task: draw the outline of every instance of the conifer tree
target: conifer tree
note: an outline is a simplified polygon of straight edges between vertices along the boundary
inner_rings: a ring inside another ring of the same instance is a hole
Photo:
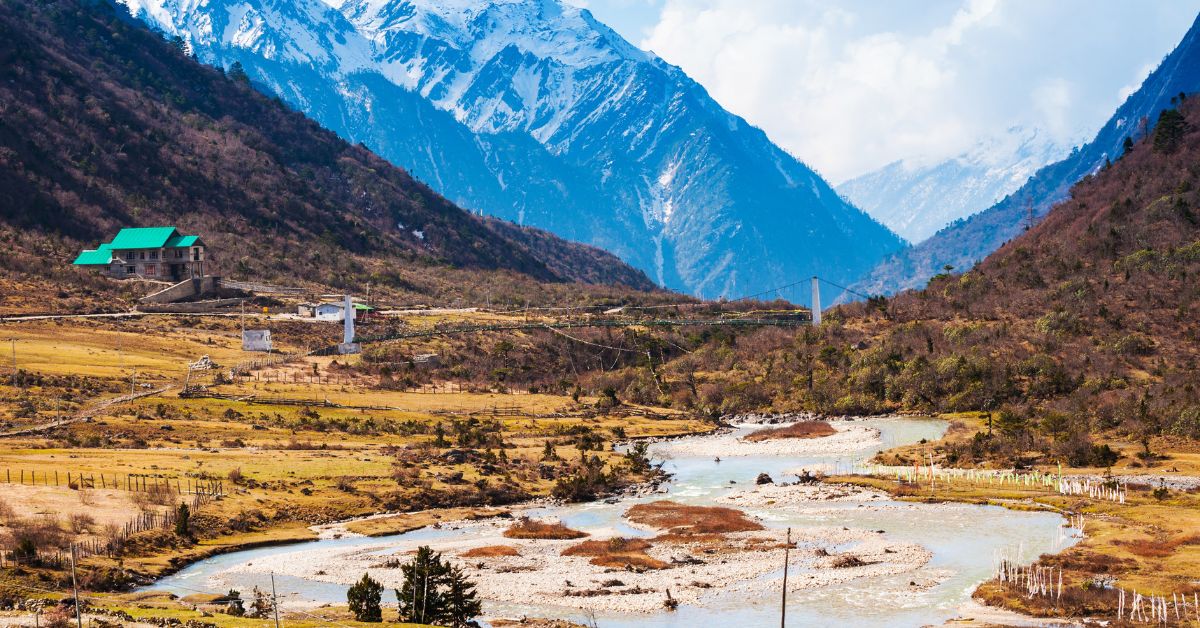
[[[421,546],[411,562],[401,566],[404,579],[403,586],[395,591],[399,603],[400,621],[419,623],[433,623],[439,621],[445,615],[446,605],[444,593],[448,570],[439,553],[435,553],[427,546]]]
[[[467,578],[460,568],[451,566],[447,573],[447,590],[445,595],[446,609],[444,620],[451,628],[465,628],[476,617],[482,613],[482,605],[476,593],[474,584]]]
[[[249,84],[250,80],[241,63],[236,60],[231,66],[228,73],[229,78],[230,78],[236,82],[245,84]]]
[[[382,621],[381,599],[383,586],[364,572],[362,579],[348,589],[347,595],[350,611],[354,614],[356,621],[373,623]]]

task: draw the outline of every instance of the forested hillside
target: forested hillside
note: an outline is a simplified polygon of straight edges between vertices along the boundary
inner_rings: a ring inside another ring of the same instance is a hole
[[[1124,157],[1073,187],[1070,198],[1056,207],[1040,225],[1001,248],[969,273],[936,277],[925,290],[843,307],[828,314],[825,326],[796,333],[774,330],[709,342],[655,370],[630,368],[598,376],[600,381],[632,400],[660,397],[716,415],[766,409],[850,414],[895,411],[989,411],[996,417],[996,434],[962,456],[1013,455],[1038,450],[1066,457],[1075,465],[1105,462],[1091,440],[1110,431],[1145,442],[1157,435],[1200,439],[1200,394],[1195,376],[1200,350],[1200,283],[1200,104],[1179,94],[1148,135]]]
[[[462,278],[448,276],[449,268],[508,272],[520,282],[604,282],[652,290],[646,277],[603,251],[469,214],[361,146],[350,145],[312,121],[252,88],[243,74],[227,75],[199,63],[108,3],[89,0],[13,1],[0,4],[0,224],[7,251],[1,263],[12,280],[52,276],[70,283],[69,263],[79,248],[109,239],[120,227],[171,224],[204,237],[215,257],[217,272],[238,277],[350,287],[370,281],[383,290],[447,298]]]

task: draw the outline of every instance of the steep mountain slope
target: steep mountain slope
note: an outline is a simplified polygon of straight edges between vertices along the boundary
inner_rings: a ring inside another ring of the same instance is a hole
[[[652,289],[646,277],[605,252],[467,213],[361,146],[354,146],[238,80],[196,62],[111,4],[86,0],[16,0],[0,5],[0,197],[0,221],[11,238],[43,233],[59,246],[103,241],[124,225],[173,224],[202,235],[217,256],[218,271],[249,277],[316,281],[335,286],[374,281],[378,287],[430,293],[441,267],[512,271],[539,281],[598,281]],[[43,250],[26,270],[56,267]]]
[[[861,291],[878,294],[919,287],[948,265],[961,270],[966,269],[1024,230],[1031,212],[1035,219],[1045,215],[1052,205],[1066,197],[1071,185],[1122,154],[1125,137],[1140,138],[1157,118],[1161,110],[1170,107],[1170,99],[1182,92],[1190,93],[1200,89],[1200,18],[1189,30],[1179,45],[1120,107],[1091,141],[1065,159],[1042,168],[1020,188],[995,205],[972,217],[952,224],[917,246],[888,257],[855,285]]]
[[[122,0],[137,16],[187,40],[201,59],[224,67],[239,61],[255,81],[348,139],[364,142],[395,163],[403,165],[463,206],[607,248],[668,286],[710,297],[749,294],[817,273],[835,280],[854,278],[902,244],[895,235],[841,199],[815,172],[771,143],[761,131],[725,111],[679,69],[637,49],[583,11],[554,0],[465,2],[460,0],[210,0]]]
[[[836,191],[911,242],[920,243],[951,222],[984,210],[1021,186],[1038,169],[1063,157],[1070,151],[1036,129],[1012,127],[1003,135],[981,141],[969,151],[948,160],[929,163],[908,159],[896,162],[838,185]]]

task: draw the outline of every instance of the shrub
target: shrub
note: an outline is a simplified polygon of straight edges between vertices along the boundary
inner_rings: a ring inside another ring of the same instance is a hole
[[[95,523],[95,518],[86,513],[75,513],[69,516],[69,522],[70,530],[76,534],[81,534],[87,532]]]
[[[1135,332],[1121,337],[1111,345],[1114,353],[1124,356],[1145,356],[1151,354],[1154,349],[1154,342],[1148,337],[1142,334]]]
[[[561,540],[582,538],[588,536],[586,532],[570,529],[560,522],[548,523],[534,520],[527,517],[520,517],[517,522],[504,531],[503,536],[508,538],[525,539],[548,539]]]
[[[787,426],[759,429],[745,436],[744,440],[751,442],[757,442],[775,439],[805,439],[818,438],[833,435],[837,431],[826,421],[802,421]]]

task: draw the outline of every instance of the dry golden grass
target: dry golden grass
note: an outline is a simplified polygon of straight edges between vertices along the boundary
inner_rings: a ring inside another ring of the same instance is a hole
[[[823,421],[805,421],[782,427],[768,428],[757,430],[745,436],[744,440],[752,442],[758,442],[777,439],[809,439],[829,436],[836,434],[836,430],[828,423]]]
[[[665,569],[670,567],[669,563],[650,556],[645,552],[653,546],[648,540],[616,537],[605,540],[588,540],[564,549],[561,554],[565,556],[580,556],[591,557],[590,563],[598,566],[621,569]]]
[[[1124,547],[1130,552],[1138,556],[1146,558],[1166,558],[1176,553],[1182,545],[1200,545],[1200,534],[1192,533],[1176,536],[1172,538],[1121,540],[1114,541],[1115,544]]]
[[[670,535],[683,536],[717,534],[762,530],[763,526],[750,518],[743,512],[732,508],[722,507],[689,506],[670,501],[657,501],[649,503],[635,505],[627,511],[626,516],[632,522],[664,530]]]
[[[584,538],[589,535],[585,532],[571,529],[559,522],[550,523],[533,520],[523,516],[515,523],[503,532],[503,537],[519,539],[565,540]]]
[[[841,476],[828,479],[887,491],[902,500],[927,502],[944,501],[998,505],[1006,508],[1081,513],[1086,517],[1086,536],[1075,545],[1057,554],[1040,556],[1038,565],[1063,569],[1065,592],[1060,604],[1040,597],[1030,598],[1024,591],[992,581],[982,584],[974,596],[984,603],[1041,617],[1113,616],[1117,603],[1116,589],[1087,586],[1098,579],[1115,578],[1119,588],[1147,595],[1191,594],[1200,591],[1194,576],[1200,569],[1200,494],[1170,490],[1163,500],[1153,496],[1149,489],[1130,489],[1125,505],[1060,494],[1044,487],[999,486],[939,482],[932,488],[928,482],[899,484],[892,479],[862,476]],[[1195,474],[1195,445],[1156,438],[1152,449],[1168,456],[1168,464],[1185,474]],[[987,426],[985,420],[973,415],[958,415],[944,439],[919,447],[935,449],[948,442],[961,442]],[[915,453],[916,446],[885,451],[878,459],[888,461]],[[1096,472],[1090,469],[1064,469],[1068,474]],[[1121,467],[1120,472],[1148,473],[1152,471]],[[1120,441],[1115,445],[1124,452],[1133,448]]]
[[[473,548],[459,554],[463,558],[479,558],[502,557],[512,557],[519,556],[520,552],[514,547],[506,545],[492,545]]]

